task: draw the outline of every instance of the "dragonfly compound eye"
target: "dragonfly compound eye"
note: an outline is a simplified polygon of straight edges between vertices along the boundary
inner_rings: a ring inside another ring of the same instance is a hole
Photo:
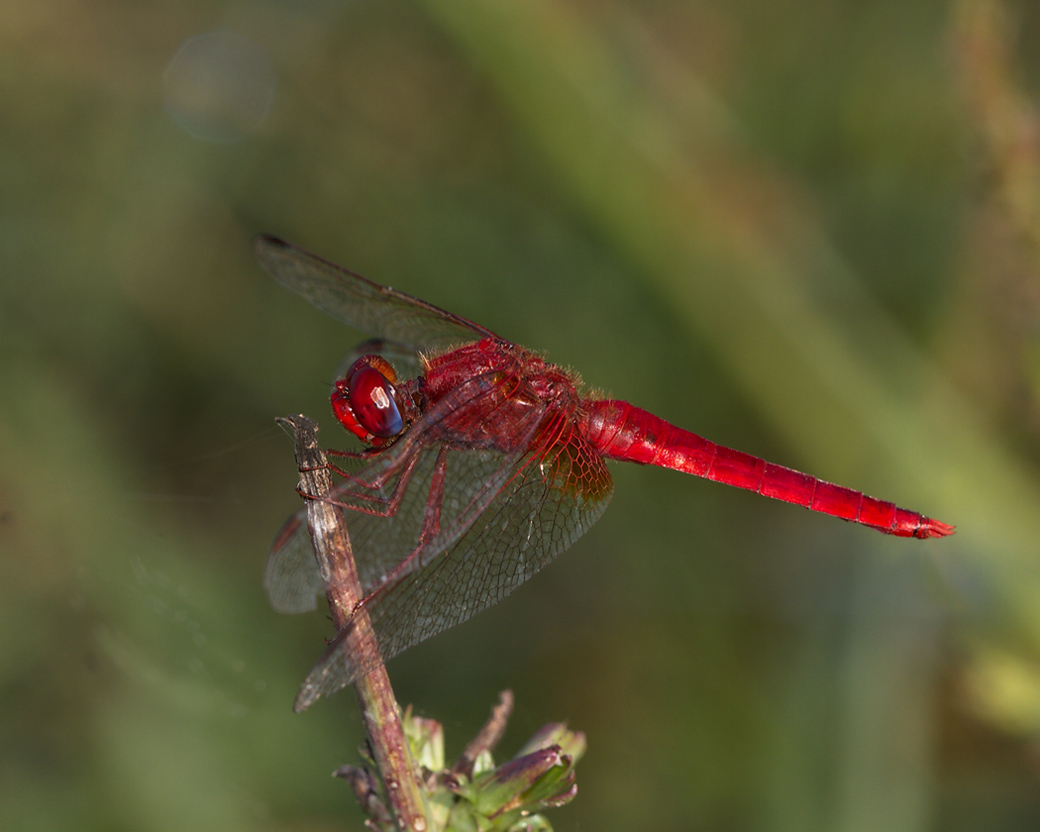
[[[349,379],[349,397],[351,408],[359,423],[374,437],[387,438],[397,435],[403,429],[403,421],[393,396],[394,388],[390,381],[375,367],[365,366],[353,373]]]
[[[350,368],[346,376],[336,382],[331,401],[334,413],[343,426],[367,444],[380,446],[381,441],[396,436],[403,428],[403,420],[394,397],[396,373],[388,361],[377,355],[367,355],[358,359]]]

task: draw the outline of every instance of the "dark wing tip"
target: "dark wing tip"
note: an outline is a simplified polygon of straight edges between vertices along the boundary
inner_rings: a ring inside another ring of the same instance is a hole
[[[272,249],[287,249],[292,246],[285,241],[272,235],[262,234],[258,234],[253,239],[253,250],[258,257],[262,255],[265,251]]]

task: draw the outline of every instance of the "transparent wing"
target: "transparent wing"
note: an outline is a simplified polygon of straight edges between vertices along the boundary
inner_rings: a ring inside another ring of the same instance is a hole
[[[364,596],[376,591],[417,550],[433,486],[434,474],[443,453],[437,446],[416,447],[410,468],[397,470],[382,488],[365,489],[352,482],[341,483],[330,498],[342,505]],[[422,546],[421,559],[427,561],[456,541],[503,486],[520,454],[505,454],[494,451],[443,451],[446,484],[438,503],[440,531]],[[326,589],[316,562],[307,525],[305,508],[291,517],[277,537],[268,558],[264,583],[272,608],[281,613],[312,612]],[[397,487],[406,489],[397,510],[387,517],[361,511],[388,506]],[[361,470],[355,476],[364,477],[368,472]]]
[[[426,556],[449,545],[501,487],[537,429],[545,408],[532,408],[516,427],[518,442],[512,453],[492,450],[467,452],[447,450],[468,421],[483,417],[494,421],[502,416],[487,402],[503,379],[493,374],[461,384],[412,426],[404,436],[384,452],[366,460],[343,460],[351,477],[339,485],[329,497],[343,507],[364,594],[368,594],[417,548],[428,506],[438,455],[451,453],[452,462],[438,499],[440,532],[424,543]],[[306,509],[301,509],[282,526],[271,548],[266,567],[264,584],[272,607],[282,613],[300,613],[315,610],[317,595],[323,595],[325,587],[316,563],[307,526]],[[372,513],[388,510],[399,493],[396,509],[386,517]]]
[[[254,251],[259,262],[279,283],[297,293],[328,314],[360,332],[410,346],[414,349],[447,347],[484,337],[497,337],[487,329],[407,294],[378,284],[289,243],[270,236],[258,236],[254,241]]]
[[[340,632],[304,682],[294,707],[301,711],[319,697],[335,692],[402,651],[464,621],[500,601],[573,544],[603,514],[612,493],[612,480],[603,460],[569,423],[559,436],[539,429],[541,440],[510,467],[510,475],[479,511],[436,547],[420,548],[404,569],[372,586],[366,606],[376,637],[379,651],[351,656],[340,646],[350,627]],[[486,452],[461,451],[449,456],[448,467],[479,468],[493,465]]]
[[[270,551],[265,569],[264,584],[270,603],[277,612],[291,614],[308,612],[316,609],[318,596],[324,594],[325,585],[318,568],[307,527],[306,510],[301,510],[288,519],[277,535]]]
[[[612,494],[612,481],[601,457],[586,443],[568,415],[547,415],[544,407],[531,407],[519,426],[514,450],[464,446],[457,438],[473,434],[466,430],[466,419],[496,420],[505,416],[490,405],[500,378],[482,377],[463,384],[419,421],[399,442],[361,468],[337,488],[335,500],[342,502],[369,614],[377,638],[378,652],[349,658],[339,645],[347,632],[340,633],[308,677],[296,701],[297,710],[345,686],[399,652],[465,620],[502,599],[565,550],[600,517]],[[272,549],[265,582],[274,608],[297,613],[315,608],[315,597],[323,591],[302,511],[287,523]],[[390,505],[397,493],[400,497],[396,512],[386,518],[365,512],[377,505]],[[430,527],[430,517],[437,517],[436,529]]]
[[[355,346],[342,360],[336,370],[335,378],[339,379],[344,378],[356,360],[366,355],[377,354],[388,360],[397,372],[397,378],[399,382],[417,377],[422,371],[422,363],[415,347],[381,339],[370,339]]]

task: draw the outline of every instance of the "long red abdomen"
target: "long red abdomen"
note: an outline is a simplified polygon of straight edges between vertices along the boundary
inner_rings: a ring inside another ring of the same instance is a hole
[[[609,400],[585,400],[583,404],[582,429],[588,441],[606,458],[665,467],[741,488],[870,527],[887,534],[920,538],[942,537],[953,533],[954,527],[863,494],[716,444],[623,401]]]

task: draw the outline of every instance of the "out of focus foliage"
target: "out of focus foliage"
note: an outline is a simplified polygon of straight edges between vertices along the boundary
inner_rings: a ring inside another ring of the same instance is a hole
[[[358,829],[363,821],[348,788],[327,775],[355,758],[360,732],[354,698],[344,694],[295,717],[289,703],[331,629],[321,617],[279,618],[267,608],[259,582],[266,550],[282,519],[298,507],[291,442],[272,425],[274,416],[300,411],[325,419],[325,442],[338,444],[325,396],[338,360],[359,338],[269,281],[250,260],[250,236],[268,231],[458,313],[581,371],[586,381],[707,436],[959,525],[954,539],[902,541],[667,471],[616,467],[617,493],[604,519],[554,566],[493,611],[398,658],[389,667],[400,697],[465,737],[479,725],[497,689],[514,687],[520,706],[502,756],[543,722],[568,718],[588,735],[578,798],[553,816],[555,829],[944,830],[1037,829],[1040,815],[1035,759],[1040,721],[1040,52],[1040,12],[1031,4],[985,0],[856,2],[484,0],[164,3],[5,0],[0,19],[0,829]]]

